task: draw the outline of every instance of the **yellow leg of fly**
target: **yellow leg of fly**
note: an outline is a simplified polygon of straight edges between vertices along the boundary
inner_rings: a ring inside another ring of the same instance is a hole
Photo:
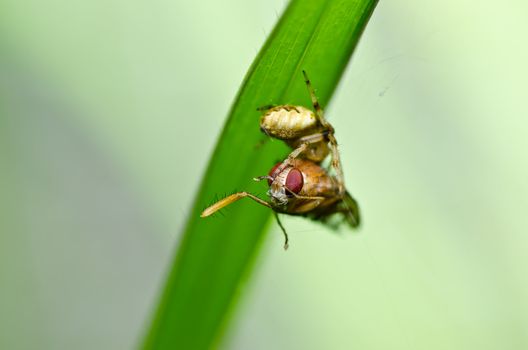
[[[245,192],[238,192],[227,197],[215,203],[209,207],[204,210],[201,214],[201,218],[207,217],[213,214],[217,211],[227,206],[232,203],[237,201],[243,198],[248,197],[260,204],[265,206],[271,209],[273,209],[269,203],[249,193]],[[289,246],[288,242],[289,242],[288,236],[284,227],[279,219],[277,212],[273,211],[278,224],[282,231],[285,238],[284,249],[287,250]]]
[[[238,192],[220,200],[204,210],[201,214],[201,217],[207,217],[211,215],[217,211],[243,198],[248,197],[260,204],[269,208],[272,209],[271,205],[267,202],[249,193],[245,192]]]

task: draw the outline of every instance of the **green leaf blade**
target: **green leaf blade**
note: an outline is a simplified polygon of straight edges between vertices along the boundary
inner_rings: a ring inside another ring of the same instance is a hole
[[[225,209],[225,217],[200,218],[200,212],[217,197],[238,190],[245,190],[265,197],[265,183],[254,183],[251,178],[266,174],[273,165],[287,154],[287,147],[280,142],[268,142],[260,146],[265,139],[258,126],[260,114],[256,108],[269,104],[294,104],[311,106],[301,73],[302,68],[307,71],[323,106],[327,105],[366,24],[376,4],[376,0],[309,1],[294,0],[289,5],[251,67],[240,89],[203,180],[154,319],[145,343],[145,348],[207,349],[218,340],[241,282],[249,276],[253,261],[264,236],[266,224],[271,214],[268,208],[262,207],[246,198]]]

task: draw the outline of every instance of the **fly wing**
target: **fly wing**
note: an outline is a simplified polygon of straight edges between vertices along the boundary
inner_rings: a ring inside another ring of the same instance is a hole
[[[347,191],[343,199],[338,204],[338,211],[343,214],[347,223],[353,228],[357,228],[361,223],[359,207],[357,201],[352,197],[348,191]]]
[[[358,203],[356,201],[347,191],[344,197],[330,206],[311,211],[300,215],[303,215],[312,219],[323,223],[332,229],[337,229],[343,223],[347,223],[352,228],[357,228],[360,224],[360,215]]]

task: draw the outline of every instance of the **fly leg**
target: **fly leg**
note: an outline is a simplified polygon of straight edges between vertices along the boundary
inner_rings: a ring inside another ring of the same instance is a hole
[[[285,238],[284,246],[284,250],[287,250],[289,246],[288,242],[289,242],[288,234],[287,234],[285,229],[281,222],[277,213],[277,212],[274,211],[274,214],[278,224],[282,231]]]
[[[206,217],[211,215],[217,211],[243,198],[248,197],[258,203],[271,209],[273,209],[271,205],[267,202],[247,192],[238,192],[220,200],[207,208],[201,213],[201,218]]]

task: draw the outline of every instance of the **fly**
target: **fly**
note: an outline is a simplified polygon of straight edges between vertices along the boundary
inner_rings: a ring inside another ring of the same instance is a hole
[[[288,236],[276,213],[305,216],[318,221],[325,222],[335,214],[341,215],[342,221],[348,223],[350,227],[355,228],[360,225],[360,217],[358,204],[345,188],[343,173],[334,128],[325,118],[314,91],[305,71],[303,71],[305,82],[312,101],[313,111],[305,107],[288,105],[268,106],[258,109],[263,112],[260,122],[260,127],[263,132],[271,137],[282,140],[292,148],[291,153],[284,160],[273,167],[268,174],[253,179],[257,181],[267,180],[269,187],[267,194],[270,198],[269,202],[247,192],[238,192],[224,198],[202,211],[201,217],[207,217],[230,204],[243,198],[248,197],[256,202],[273,210],[278,223],[285,237],[284,249],[288,249]],[[322,166],[322,162],[329,154],[332,158],[328,170]]]

